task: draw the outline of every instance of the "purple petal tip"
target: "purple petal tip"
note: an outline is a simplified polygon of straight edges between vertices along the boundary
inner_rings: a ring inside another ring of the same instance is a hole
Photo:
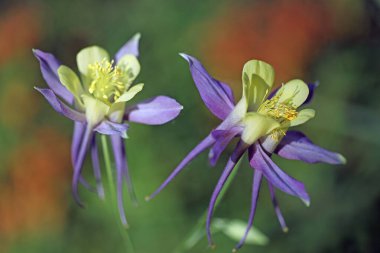
[[[43,57],[49,54],[39,49],[34,49],[33,47],[32,52],[34,55],[38,60],[42,60]]]
[[[342,155],[340,154],[338,154],[338,159],[339,159],[341,163],[339,164],[346,164],[347,162],[346,158]]]
[[[38,55],[41,51],[38,49],[34,49],[33,47],[32,52],[37,58],[38,56]]]
[[[203,101],[207,107],[214,115],[223,120],[227,117],[234,107],[233,93],[228,85],[217,80],[210,75],[198,59],[189,55],[182,53],[178,54],[188,62],[192,78],[198,90]]]
[[[190,60],[190,56],[184,53],[179,53],[179,55],[187,61],[189,62]]]
[[[100,199],[103,200],[105,200],[105,193],[103,188],[101,188],[98,194]]]

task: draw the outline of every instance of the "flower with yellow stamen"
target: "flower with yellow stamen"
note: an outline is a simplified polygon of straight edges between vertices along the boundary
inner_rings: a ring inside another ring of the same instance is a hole
[[[56,111],[75,121],[72,148],[72,162],[74,170],[72,189],[75,200],[81,204],[78,192],[79,182],[88,188],[90,187],[82,175],[82,168],[86,154],[90,151],[93,164],[93,169],[97,184],[97,192],[100,197],[105,197],[101,179],[96,133],[110,136],[115,160],[117,180],[117,196],[120,215],[123,224],[128,225],[124,214],[123,197],[123,182],[125,181],[131,197],[135,198],[127,164],[123,138],[127,138],[127,130],[129,125],[124,122],[129,121],[151,125],[163,124],[177,117],[183,107],[173,99],[165,96],[158,96],[134,105],[126,106],[129,101],[143,88],[143,84],[132,85],[140,71],[140,65],[138,59],[138,42],[141,35],[137,34],[116,53],[114,60],[110,58],[108,52],[101,47],[93,46],[82,49],[76,56],[79,75],[70,68],[60,64],[53,55],[34,49],[34,54],[40,62],[42,74],[50,89],[36,88],[48,101]]]
[[[308,85],[297,79],[289,81],[277,90],[271,92],[274,82],[274,71],[271,65],[262,61],[256,60],[249,61],[244,65],[242,78],[243,90],[242,98],[236,103],[232,92],[229,86],[211,77],[199,61],[192,56],[181,54],[189,62],[191,74],[204,102],[210,111],[222,121],[210,134],[189,153],[154,193],[146,199],[150,199],[157,195],[178,173],[182,171],[189,162],[206,149],[210,147],[209,159],[211,164],[215,165],[221,154],[230,142],[235,138],[239,140],[213,192],[209,205],[206,223],[207,234],[209,242],[213,246],[210,228],[211,220],[216,202],[224,185],[234,169],[236,164],[247,150],[251,167],[255,169],[252,187],[252,204],[247,228],[244,233],[240,242],[236,245],[235,250],[242,246],[252,225],[262,178],[267,178],[277,216],[284,231],[288,231],[275,197],[274,187],[301,199],[305,204],[309,205],[310,199],[303,184],[288,175],[278,167],[271,159],[273,153],[289,159],[298,159],[309,163],[322,162],[333,164],[340,164],[345,162],[344,157],[340,154],[328,151],[315,145],[302,133],[295,131],[287,131],[291,127],[302,124],[314,117],[315,113],[312,109],[297,110],[312,97],[315,84]]]

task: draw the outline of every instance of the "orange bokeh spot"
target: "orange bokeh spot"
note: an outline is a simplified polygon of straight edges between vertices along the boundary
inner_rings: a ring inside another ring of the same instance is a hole
[[[276,86],[293,78],[302,78],[312,60],[326,44],[340,35],[337,28],[333,8],[324,1],[313,1],[295,0],[291,1],[278,0],[274,1],[261,1],[249,6],[230,8],[206,26],[207,33],[202,41],[201,50],[208,61],[208,65],[213,66],[211,73],[215,73],[218,78],[226,80],[233,80],[240,86],[239,78],[244,63],[251,59],[258,59],[266,61],[274,66],[276,73]]]
[[[10,240],[25,232],[46,231],[59,228],[63,223],[65,219],[67,185],[70,185],[70,179],[71,169],[69,151],[69,141],[54,130],[47,128],[41,128],[31,140],[23,144],[10,155],[10,159],[8,163],[8,170],[7,180],[2,185],[0,189],[0,237]]]
[[[36,45],[40,37],[41,29],[41,22],[40,17],[38,12],[35,8],[24,6],[16,5],[5,11],[2,15],[0,19],[0,65],[4,63],[16,55],[22,52],[28,51],[30,53],[31,48]]]

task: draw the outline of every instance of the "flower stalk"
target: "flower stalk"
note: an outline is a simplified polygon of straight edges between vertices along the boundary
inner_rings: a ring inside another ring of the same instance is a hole
[[[101,139],[104,158],[105,168],[109,186],[109,194],[110,198],[109,199],[112,205],[111,206],[112,212],[118,225],[120,233],[123,239],[122,241],[124,242],[126,248],[126,252],[130,253],[134,253],[135,252],[133,243],[129,234],[128,228],[128,224],[124,225],[124,226],[118,221],[119,217],[118,218],[117,210],[114,208],[115,204],[117,198],[115,192],[116,188],[115,187],[113,171],[112,169],[110,155],[106,136],[105,135],[101,135]]]
[[[197,232],[203,229],[206,224],[207,213],[206,209],[201,216],[197,220],[196,224],[191,231],[182,242],[174,251],[173,253],[183,253],[185,252],[194,246],[195,246],[196,241],[197,242],[202,238],[194,238],[197,237]],[[237,174],[238,171],[240,167],[242,160],[243,159],[240,159],[235,167],[235,168],[231,173],[230,177],[227,180],[221,191],[221,192],[215,204],[215,209],[217,208],[223,199],[232,182]],[[215,246],[213,245],[210,247],[212,248]],[[203,237],[206,234],[202,234]]]

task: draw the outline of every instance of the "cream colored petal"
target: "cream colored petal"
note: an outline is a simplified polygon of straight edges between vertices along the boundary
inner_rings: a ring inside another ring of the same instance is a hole
[[[121,120],[124,113],[125,103],[130,100],[138,93],[143,89],[144,84],[140,83],[131,87],[131,88],[119,97],[111,106],[108,112],[108,117],[112,120],[116,122],[122,121]]]
[[[268,96],[269,92],[272,88],[274,81],[275,74],[272,66],[265,62],[257,60],[249,60],[244,66],[242,75],[243,91],[243,96],[247,101],[248,105],[250,109],[257,109],[264,100]]]
[[[300,111],[297,116],[294,120],[290,121],[290,126],[296,126],[304,123],[311,119],[315,116],[315,110],[311,109],[304,109]]]
[[[104,49],[100,47],[96,46],[91,46],[81,50],[77,55],[77,62],[78,68],[81,74],[85,76],[88,76],[89,72],[88,68],[90,64],[94,64],[95,62],[99,62],[105,59],[105,60],[109,61],[109,56],[108,52]]]
[[[273,119],[267,116],[258,113],[250,112],[245,117],[243,121],[244,129],[241,137],[244,142],[250,145],[257,141],[260,138],[266,135],[267,135],[274,130],[281,127],[280,123]]]
[[[112,104],[108,112],[107,116],[110,120],[114,122],[120,123],[122,122],[125,111],[125,101],[124,103],[120,102],[121,103],[116,103]]]
[[[87,123],[91,126],[95,126],[101,122],[104,119],[108,112],[110,107],[106,104],[99,100],[89,95],[84,94],[82,97],[84,103],[86,115]]]
[[[143,89],[144,84],[142,83],[138,84],[133,86],[127,91],[120,96],[115,102],[116,103],[126,102],[130,100],[138,93]]]
[[[138,75],[140,71],[140,64],[137,58],[133,55],[125,55],[118,61],[117,66],[121,68],[124,73],[128,74],[128,81],[132,82]]]
[[[288,82],[280,88],[278,92],[276,93],[280,95],[279,102],[280,103],[290,103],[293,107],[297,108],[304,103],[304,102],[307,98],[309,93],[309,89],[306,83],[301,80],[297,79],[295,79]]]
[[[66,66],[62,65],[58,68],[57,72],[61,83],[73,94],[76,99],[80,100],[81,96],[84,92],[84,91],[79,78],[73,70]]]

